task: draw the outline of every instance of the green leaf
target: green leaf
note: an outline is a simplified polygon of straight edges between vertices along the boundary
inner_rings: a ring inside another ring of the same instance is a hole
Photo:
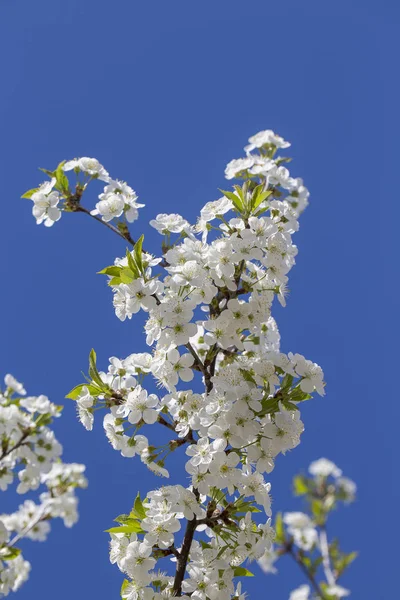
[[[52,418],[50,413],[44,413],[46,414],[42,414],[36,419],[35,424],[36,428],[37,428],[48,425],[49,424],[52,422]]]
[[[139,493],[138,493],[135,500],[133,508],[129,516],[137,517],[139,519],[144,519],[146,516],[146,511],[145,509]]]
[[[247,569],[243,567],[235,567],[234,570],[234,575],[235,577],[240,576],[249,577],[253,577],[254,575],[252,572]]]
[[[257,186],[256,190],[254,191],[258,190],[256,194],[253,195],[252,204],[252,211],[255,211],[261,203],[265,200],[272,194],[272,190],[262,191],[263,184],[262,186]],[[260,188],[262,189],[257,189]]]
[[[239,370],[241,374],[245,380],[254,384],[257,385],[255,380],[251,372],[248,370],[240,368]]]
[[[134,272],[136,272],[137,268],[131,252],[128,248],[126,251],[126,255],[128,263],[128,267]]]
[[[123,283],[128,284],[132,282],[135,278],[135,274],[134,273],[131,269],[127,268],[123,268],[121,271],[120,275],[120,279]]]
[[[111,266],[105,267],[105,268],[98,272],[98,274],[102,274],[109,275],[115,277],[119,277],[122,268],[118,266],[113,265]]]
[[[89,355],[89,369],[91,369],[95,371],[97,374],[97,368],[96,364],[97,360],[97,356],[95,350],[92,348]]]
[[[16,557],[20,555],[21,551],[19,548],[13,547],[5,547],[0,550],[0,558],[3,560],[7,560],[7,561],[15,559]]]
[[[323,562],[323,558],[324,557],[320,556],[313,561],[310,570],[311,574],[314,575],[317,573],[319,567]]]
[[[124,525],[127,524],[132,523],[130,522],[139,520],[139,518],[131,513],[129,515],[123,514],[114,519],[114,521]]]
[[[338,574],[338,576],[343,574],[347,567],[357,558],[358,554],[357,552],[352,552],[348,554],[342,553],[339,552],[339,557],[333,556],[330,547],[330,553],[332,560],[333,565]]]
[[[311,511],[315,521],[317,525],[322,525],[324,524],[326,519],[326,515],[324,510],[322,501],[316,499],[312,501],[311,506]]]
[[[144,272],[142,253],[142,248],[144,239],[144,235],[141,235],[134,247],[134,254],[137,267],[140,273]]]
[[[109,286],[116,286],[121,284],[122,282],[120,277],[113,277],[108,283]]]
[[[243,203],[241,199],[235,194],[234,193],[229,191],[219,190],[222,193],[229,199],[232,201],[235,207],[240,214],[243,210]]]
[[[350,553],[346,555],[345,554],[345,559],[346,565],[348,565],[355,560],[358,556],[358,552],[354,551]]]
[[[251,505],[247,507],[246,512],[255,513],[261,513],[262,511],[260,509],[253,505]]]
[[[68,178],[65,174],[63,168],[64,165],[66,161],[62,161],[57,167],[56,172],[55,170],[56,183],[56,187],[59,189],[63,192],[69,192],[69,182]]]
[[[282,515],[281,513],[278,513],[275,520],[275,540],[278,544],[282,544],[285,540],[285,535],[283,522]]]
[[[338,596],[334,595],[328,594],[327,590],[329,589],[330,585],[324,582],[320,582],[320,587],[324,594],[324,600],[336,600]]]
[[[94,349],[92,349],[89,355],[89,374],[93,381],[103,390],[105,387],[105,385],[100,376],[97,369],[96,362],[96,353]]]
[[[121,584],[120,594],[122,598],[123,596],[123,594],[126,588],[129,584],[130,583],[129,580],[125,579],[124,578],[122,585]]]
[[[281,402],[285,409],[291,411],[295,411],[299,410],[296,404],[293,403],[288,400],[289,399],[283,398],[281,401]]]
[[[294,477],[293,481],[294,493],[296,496],[300,496],[304,495],[308,493],[309,489],[307,482],[307,480],[304,476],[300,475]]]
[[[233,186],[238,196],[242,202],[242,203],[244,207],[245,201],[245,196],[248,189],[248,184],[246,181],[243,185],[243,186],[236,184]]]
[[[25,199],[29,199],[31,198],[33,194],[37,192],[39,188],[33,188],[24,193],[24,194],[20,197]]]
[[[279,398],[273,398],[275,397],[267,399],[263,399],[261,403],[262,405],[262,409],[260,413],[258,413],[258,416],[264,416],[267,414],[274,414],[274,413],[279,411]]]
[[[290,157],[279,157],[276,161],[277,166],[278,166],[284,163],[288,163],[292,161],[292,158]]]
[[[123,514],[120,515],[114,519],[114,521],[124,525],[129,518],[129,515]]]
[[[304,392],[297,385],[290,393],[290,400],[295,402],[299,402],[307,400],[312,398],[312,395],[309,394]]]
[[[93,385],[87,384],[81,384],[74,387],[65,398],[73,400],[76,400],[80,395],[84,387],[86,387],[92,396],[96,396],[103,391],[99,388]]]
[[[144,533],[143,529],[141,527],[140,523],[137,521],[132,520],[132,522],[127,525],[123,525],[119,527],[113,527],[109,529],[105,530],[105,532],[110,533],[124,533],[128,534],[135,533]]]
[[[282,381],[281,386],[281,390],[288,391],[290,388],[293,382],[294,377],[292,375],[288,374],[286,374]]]
[[[39,168],[39,170],[43,172],[49,176],[51,178],[55,177],[55,171],[50,171],[46,169],[42,168]]]

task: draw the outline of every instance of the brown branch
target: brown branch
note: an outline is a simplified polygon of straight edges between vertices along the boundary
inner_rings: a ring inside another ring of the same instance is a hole
[[[176,549],[174,545],[173,545],[166,549],[160,549],[156,544],[154,547],[153,545],[153,550],[154,556],[160,558],[169,556],[174,555],[178,560],[180,556],[180,552]]]
[[[313,574],[309,571],[293,548],[293,545],[290,541],[285,548],[285,553],[290,555],[305,575],[318,596],[322,600],[326,600],[326,596],[321,589]]]
[[[31,435],[32,431],[28,430],[23,433],[23,434],[20,439],[13,447],[5,449],[0,456],[0,460],[1,460],[10,454],[15,450],[24,445],[25,440]]]
[[[199,357],[190,342],[188,342],[185,346],[189,351],[193,357],[196,365],[197,365],[199,369],[203,374],[204,375],[206,374],[206,370],[205,366],[201,361]]]
[[[126,234],[124,235],[118,228],[114,226],[110,223],[105,221],[96,215],[91,214],[89,210],[84,207],[80,205],[77,205],[73,212],[82,212],[88,215],[93,219],[97,221],[105,226],[115,233],[120,237],[129,243],[133,246],[135,245],[135,242],[130,235],[130,234],[126,227]]]
[[[196,516],[193,519],[187,522],[187,524],[182,547],[179,557],[177,560],[177,566],[172,593],[175,596],[181,597],[182,593],[182,584],[185,574],[190,550],[196,528],[197,524]]]
[[[188,520],[182,547],[180,554],[171,549],[171,553],[175,555],[177,559],[177,567],[174,581],[173,592],[174,596],[181,596],[182,592],[182,584],[185,574],[190,550],[197,524],[196,517],[189,521]],[[99,217],[90,213],[90,211],[80,205],[80,197],[76,202],[71,204],[71,209],[75,212],[82,212],[88,215],[95,220],[104,225],[123,239],[133,245],[135,244],[126,226],[125,233],[109,223],[104,221]],[[194,359],[196,367],[202,372],[204,376],[207,394],[214,388],[211,379],[211,375],[207,368],[202,362],[189,341],[186,347],[192,355]],[[175,441],[177,446],[188,442],[195,443],[196,441],[193,436],[193,432],[189,429],[189,433],[183,438]],[[124,398],[118,393],[113,393],[108,401],[114,404],[121,404]],[[167,421],[159,413],[158,422],[169,429],[175,431],[175,426]],[[215,357],[211,369],[212,375],[215,368],[216,356]],[[194,493],[198,499],[198,493],[195,488]],[[161,301],[155,296],[158,305]]]
[[[175,426],[164,419],[164,417],[160,414],[159,414],[157,422],[158,422],[169,429],[175,432]]]

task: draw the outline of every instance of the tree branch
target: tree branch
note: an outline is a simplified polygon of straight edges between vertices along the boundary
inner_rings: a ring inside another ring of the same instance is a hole
[[[167,421],[159,412],[159,415],[157,421],[164,426],[171,430],[175,432],[175,426]]]
[[[27,535],[36,525],[42,521],[47,519],[49,515],[45,514],[47,509],[51,505],[51,500],[48,500],[43,506],[41,511],[35,517],[21,532],[14,537],[8,545],[9,548],[13,547],[16,543]]]
[[[187,524],[181,552],[173,552],[177,558],[177,567],[174,581],[173,592],[174,596],[181,596],[182,590],[182,584],[185,574],[190,550],[197,524],[196,517],[194,519],[187,522]],[[104,221],[96,215],[92,215],[89,210],[78,204],[72,209],[76,212],[82,212],[88,215],[95,220],[104,225],[134,247],[135,243],[126,227],[125,235],[117,228],[109,223]],[[202,362],[189,341],[185,346],[189,351],[193,357],[197,367],[204,375],[206,391],[209,393],[213,386],[211,380],[211,375],[207,368]],[[187,442],[195,443],[191,429],[188,434],[181,440],[177,440],[177,445],[182,445]],[[175,431],[175,426],[167,421],[159,414],[158,421],[164,426],[171,430]],[[113,399],[119,404],[124,400],[119,396],[113,394]],[[216,356],[211,369],[212,375],[214,371]],[[160,303],[159,299],[155,296],[157,303]],[[197,490],[194,490],[195,496]]]
[[[0,461],[4,458],[10,454],[15,450],[24,445],[25,440],[30,436],[32,432],[33,431],[29,430],[24,432],[20,439],[15,445],[10,448],[5,449],[0,456]]]
[[[206,373],[206,369],[204,365],[197,354],[190,342],[189,342],[185,345],[193,357],[196,365],[197,365],[199,369],[203,374],[204,376]]]
[[[118,228],[114,226],[110,223],[103,220],[96,215],[91,214],[89,210],[84,207],[80,205],[77,205],[73,212],[82,212],[88,215],[93,219],[97,221],[105,226],[115,233],[120,237],[129,243],[133,246],[135,245],[135,242],[130,235],[129,231],[124,235]]]
[[[321,555],[322,555],[323,562],[322,562],[325,575],[327,581],[330,586],[334,586],[336,584],[336,580],[333,573],[331,566],[329,552],[329,548],[326,530],[325,526],[321,526],[320,529],[320,535],[319,535]]]
[[[292,544],[288,544],[285,549],[286,549],[286,553],[290,555],[294,560],[300,568],[307,578],[316,593],[321,600],[326,600],[326,596],[324,594],[315,578],[311,572],[307,568],[303,563],[300,557],[296,553],[293,549]]]
[[[182,595],[182,584],[186,570],[190,550],[196,528],[197,524],[196,516],[193,519],[187,522],[187,524],[182,547],[179,557],[177,560],[177,567],[172,591],[174,596],[178,596],[178,597]]]

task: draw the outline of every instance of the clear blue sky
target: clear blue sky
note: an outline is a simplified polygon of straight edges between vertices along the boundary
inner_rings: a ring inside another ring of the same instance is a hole
[[[397,568],[399,491],[398,460],[399,401],[396,376],[398,369],[398,243],[399,204],[398,167],[399,111],[398,44],[400,12],[398,2],[363,0],[210,1],[0,0],[0,125],[1,223],[1,373],[11,372],[24,382],[30,393],[44,393],[61,404],[64,395],[79,379],[92,345],[97,351],[101,367],[111,355],[123,357],[142,348],[141,322],[119,323],[113,313],[110,294],[97,271],[124,252],[124,245],[108,231],[80,215],[66,215],[50,230],[35,225],[29,203],[18,196],[41,181],[37,166],[52,168],[61,160],[83,155],[97,157],[115,177],[128,180],[146,204],[136,231],[158,212],[179,212],[193,220],[204,202],[216,199],[227,160],[240,156],[248,135],[270,127],[292,142],[292,172],[304,178],[313,195],[296,239],[300,252],[290,280],[291,293],[287,308],[277,313],[285,351],[300,352],[324,366],[328,396],[308,403],[303,412],[306,428],[301,446],[280,460],[271,477],[275,510],[298,507],[290,494],[291,475],[322,455],[334,460],[359,486],[359,502],[334,516],[334,528],[347,550],[360,549],[360,556],[343,583],[353,589],[353,599],[387,600],[398,588]],[[138,488],[145,493],[155,482],[138,462],[121,458],[106,442],[100,422],[90,435],[76,421],[73,407],[69,401],[55,431],[65,447],[65,459],[87,463],[90,488],[81,495],[81,522],[71,531],[56,524],[47,544],[26,543],[23,550],[33,566],[30,580],[19,593],[20,600],[117,598],[122,576],[108,561],[106,530],[115,515],[127,511]],[[252,599],[284,600],[302,579],[287,562],[282,562],[280,577],[258,577],[247,583]],[[160,238],[150,234],[145,245],[155,248]],[[11,498],[2,499],[1,511],[11,506]]]

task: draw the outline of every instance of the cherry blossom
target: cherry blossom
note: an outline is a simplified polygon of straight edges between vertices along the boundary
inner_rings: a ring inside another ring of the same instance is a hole
[[[308,204],[309,193],[302,180],[291,175],[279,151],[291,145],[269,129],[250,137],[244,157],[230,161],[225,170],[226,179],[238,181],[218,199],[206,203],[194,225],[178,213],[160,213],[149,223],[163,238],[161,253],[152,254],[144,238],[132,235],[127,225],[137,220],[142,206],[135,191],[126,183],[112,178],[96,159],[82,158],[63,163],[52,173],[50,186],[40,193],[48,200],[53,193],[58,197],[54,209],[69,212],[83,212],[112,230],[128,244],[127,252],[101,270],[111,288],[116,316],[122,321],[141,313],[144,317],[145,344],[148,350],[122,358],[111,356],[107,372],[98,370],[96,352],[90,352],[88,378],[67,395],[76,402],[79,419],[88,430],[97,425],[95,417],[102,410],[104,431],[113,448],[126,458],[137,456],[156,476],[169,477],[167,466],[170,455],[185,446],[187,487],[177,484],[150,491],[143,500],[138,495],[130,513],[116,518],[119,526],[111,528],[110,560],[125,574],[120,596],[132,600],[159,600],[174,596],[203,600],[243,600],[244,594],[236,579],[247,572],[247,565],[269,553],[273,564],[271,513],[271,485],[264,475],[273,471],[281,456],[298,445],[304,428],[300,412],[302,403],[314,394],[324,395],[323,369],[299,353],[281,353],[279,327],[273,315],[276,300],[285,306],[290,274],[299,252],[292,239],[299,227],[299,217]],[[317,543],[314,521],[289,512],[284,516],[295,541],[306,550]],[[90,211],[82,203],[98,178],[107,184]],[[21,477],[22,485],[35,486],[41,479],[34,462]],[[175,573],[154,571],[161,560],[175,567]],[[158,437],[157,428],[163,428],[169,439]],[[45,218],[52,218],[48,207]],[[24,196],[34,198],[32,190]],[[44,399],[36,405],[46,407]]]

